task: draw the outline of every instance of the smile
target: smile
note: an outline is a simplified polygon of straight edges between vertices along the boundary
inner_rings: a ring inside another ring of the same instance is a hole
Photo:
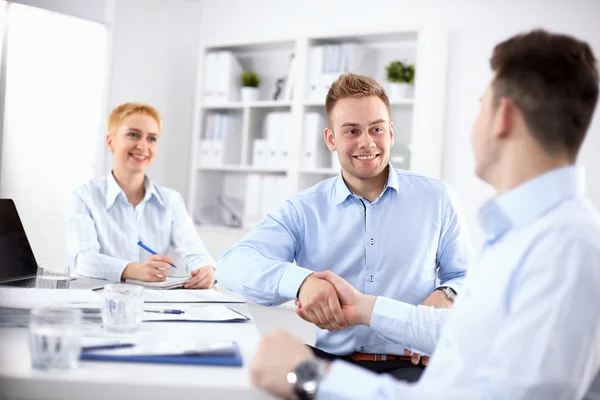
[[[131,154],[129,155],[131,156],[137,160],[140,161],[145,161],[149,158],[144,156]]]
[[[356,158],[360,160],[368,161],[369,160],[375,159],[378,155],[379,154],[373,154],[369,155],[363,155],[353,156]]]

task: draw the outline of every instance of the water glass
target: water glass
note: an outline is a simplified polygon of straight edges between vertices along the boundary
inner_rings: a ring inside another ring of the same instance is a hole
[[[81,350],[81,332],[82,310],[71,308],[61,308],[45,307],[31,310],[29,329],[29,346],[33,368],[38,370],[57,369],[70,369],[77,368]]]
[[[140,324],[142,320],[144,310],[143,287],[138,285],[126,284],[113,284],[105,286],[104,291],[105,302],[102,311],[102,315],[103,325],[106,330],[118,332],[130,332],[135,330]]]
[[[63,289],[68,289],[70,285],[70,266],[39,266],[37,270],[36,283],[36,288]]]

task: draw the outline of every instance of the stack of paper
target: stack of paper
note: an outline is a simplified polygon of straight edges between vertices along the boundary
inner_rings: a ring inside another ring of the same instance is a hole
[[[183,313],[177,314],[154,312],[145,312],[143,318],[143,322],[164,322],[169,321],[178,322],[240,322],[249,321],[250,318],[223,305],[209,305],[211,306],[195,307],[180,307],[176,308]]]

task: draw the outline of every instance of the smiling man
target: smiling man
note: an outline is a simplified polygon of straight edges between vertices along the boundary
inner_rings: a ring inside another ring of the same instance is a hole
[[[414,305],[425,304],[439,308],[451,306],[455,294],[459,294],[466,269],[469,244],[457,213],[457,201],[453,190],[444,182],[392,167],[389,163],[390,147],[394,142],[394,126],[391,120],[389,100],[380,85],[372,78],[346,73],[331,86],[326,99],[327,127],[323,134],[330,151],[337,151],[342,168],[341,176],[326,180],[288,200],[283,207],[263,220],[221,259],[217,273],[218,280],[227,287],[262,305],[276,305],[297,298],[298,314],[318,326],[315,354],[326,359],[342,358],[377,372],[389,372],[397,378],[410,381],[418,380],[423,368],[417,355],[413,360],[404,354],[404,348],[383,339],[367,326],[350,326],[341,309],[339,298],[332,284],[313,275],[314,271],[332,270],[364,293],[384,296]],[[442,285],[436,286],[437,276]]]

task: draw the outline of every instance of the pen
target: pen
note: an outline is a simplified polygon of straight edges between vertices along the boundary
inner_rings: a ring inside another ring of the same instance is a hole
[[[158,254],[155,251],[148,247],[140,241],[138,241],[137,245],[141,247],[150,253],[154,255]],[[171,264],[173,268],[178,268],[173,264]]]
[[[155,313],[174,314],[181,314],[185,313],[185,311],[173,309],[165,309],[161,310],[157,309],[146,309],[143,311],[148,312]]]

